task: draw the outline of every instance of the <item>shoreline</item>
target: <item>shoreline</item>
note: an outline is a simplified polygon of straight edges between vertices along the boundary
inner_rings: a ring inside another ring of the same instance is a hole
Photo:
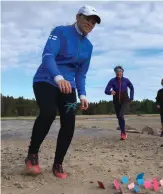
[[[92,133],[92,136],[101,136],[101,134],[105,135],[109,135],[111,133],[115,133],[118,126],[117,118],[114,115],[106,117],[106,115],[101,115],[99,116],[80,116],[76,118],[75,130],[75,134],[76,136],[80,136],[84,135],[85,136],[90,136]],[[11,119],[7,120],[2,120],[1,123],[2,128],[1,133],[1,138],[6,140],[15,138],[16,139],[22,138],[23,139],[29,139],[31,134],[34,122],[34,120],[32,119]],[[150,117],[146,116],[147,117],[137,116],[128,116],[128,115],[125,117],[126,121],[126,125],[128,125],[135,129],[138,133],[141,133],[143,128],[146,126],[148,126],[155,129],[159,129],[160,125],[160,120],[159,116]],[[50,137],[56,138],[60,127],[60,123],[59,119],[56,119],[53,123],[50,130],[48,134],[48,137],[52,136]]]

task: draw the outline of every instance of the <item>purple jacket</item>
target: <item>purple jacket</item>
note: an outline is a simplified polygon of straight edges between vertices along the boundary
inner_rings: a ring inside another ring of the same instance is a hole
[[[124,77],[123,77],[120,79],[116,77],[112,79],[111,79],[107,85],[106,89],[105,90],[105,94],[110,95],[111,95],[111,89],[113,89],[116,93],[113,97],[113,102],[115,103],[119,102],[117,103],[121,103],[131,100],[133,100],[134,96],[134,89],[133,85],[130,81],[130,80]],[[128,86],[130,90],[130,97],[129,99],[128,92]]]

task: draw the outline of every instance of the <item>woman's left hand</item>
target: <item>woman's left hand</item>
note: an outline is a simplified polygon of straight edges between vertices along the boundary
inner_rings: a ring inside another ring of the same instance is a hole
[[[83,110],[87,110],[88,108],[88,103],[87,99],[81,99],[81,104],[80,109]]]

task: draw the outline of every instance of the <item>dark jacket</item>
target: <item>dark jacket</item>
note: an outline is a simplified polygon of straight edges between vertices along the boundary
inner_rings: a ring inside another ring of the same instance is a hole
[[[120,79],[116,77],[112,79],[111,79],[108,84],[105,90],[105,94],[110,95],[111,95],[111,89],[113,89],[116,93],[113,97],[113,103],[122,103],[126,102],[130,100],[133,100],[134,94],[134,88],[132,84],[129,79],[128,79],[124,77],[123,77]],[[128,88],[127,90],[128,86],[130,90],[130,97],[129,99],[128,92]]]
[[[163,88],[159,90],[157,94],[156,100],[156,104],[159,105],[160,105],[161,111],[162,113],[163,111]]]

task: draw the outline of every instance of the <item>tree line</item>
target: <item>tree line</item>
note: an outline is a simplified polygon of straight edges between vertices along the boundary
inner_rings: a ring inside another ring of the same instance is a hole
[[[26,116],[36,116],[39,114],[39,110],[35,99],[26,99],[22,97],[16,98],[15,98],[11,96],[3,96],[1,93],[1,116],[3,117],[7,117]],[[114,106],[113,105],[112,101],[99,101],[98,103],[94,102],[89,103],[89,109],[85,111],[81,111],[79,108],[80,104],[78,104],[77,113],[77,115],[82,115],[111,114],[115,114]],[[157,114],[158,112],[157,108],[156,107],[156,103],[151,100],[145,99],[141,101],[134,101],[130,106],[126,113],[127,114]]]

